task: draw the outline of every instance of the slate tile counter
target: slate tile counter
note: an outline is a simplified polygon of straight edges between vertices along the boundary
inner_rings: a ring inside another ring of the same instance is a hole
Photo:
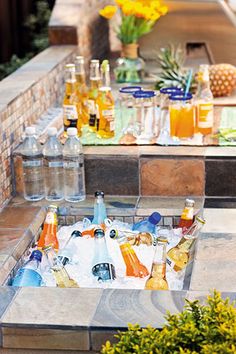
[[[197,298],[203,301],[209,290],[214,288],[223,291],[223,297],[230,296],[231,300],[236,299],[236,284],[234,280],[234,271],[236,263],[236,209],[205,209],[204,214],[207,222],[197,244],[189,290],[177,291],[150,291],[133,289],[95,289],[77,288],[71,289],[51,288],[13,288],[5,285],[7,279],[24,252],[37,237],[41,225],[44,219],[47,202],[29,203],[18,197],[13,200],[0,214],[0,279],[2,286],[0,286],[0,354],[57,353],[67,354],[71,352],[84,353],[99,353],[102,344],[107,340],[114,340],[113,335],[119,329],[127,329],[127,323],[139,323],[143,326],[150,325],[160,328],[165,321],[164,316],[167,310],[173,313],[181,311],[184,305],[184,298],[193,299]],[[131,222],[151,213],[155,210],[159,210],[163,215],[165,224],[169,222],[177,222],[183,206],[184,198],[138,197],[120,197],[106,196],[107,214]],[[65,203],[59,203],[60,218],[63,223],[73,223],[84,215],[93,215],[93,197],[88,197],[87,200],[75,206]],[[204,198],[200,197],[196,199],[197,208],[202,208],[204,204]]]

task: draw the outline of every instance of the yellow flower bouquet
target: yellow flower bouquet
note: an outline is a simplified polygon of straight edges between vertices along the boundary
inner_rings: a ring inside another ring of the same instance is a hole
[[[118,82],[140,82],[141,78],[138,72],[140,68],[143,69],[143,61],[138,57],[137,52],[138,45],[137,43],[140,37],[150,32],[158,19],[162,16],[166,14],[168,10],[167,6],[163,5],[160,1],[156,0],[115,0],[116,5],[109,5],[99,11],[101,16],[107,19],[111,19],[118,10],[120,12],[121,22],[117,30],[117,35],[122,44],[122,54],[123,60],[118,61],[118,67],[115,73]],[[135,70],[135,65],[138,69]]]

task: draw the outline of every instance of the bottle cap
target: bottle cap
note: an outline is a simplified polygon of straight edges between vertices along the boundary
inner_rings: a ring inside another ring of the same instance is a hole
[[[82,56],[76,56],[75,62],[76,61],[77,62],[84,63],[84,57]]]
[[[118,237],[118,230],[116,229],[111,229],[109,234],[110,238],[114,239]]]
[[[155,212],[151,214],[148,219],[149,222],[155,225],[159,223],[161,219],[161,217],[160,213],[156,212]]]
[[[40,263],[42,259],[42,252],[38,250],[36,250],[32,252],[30,256],[30,260],[35,259],[39,261]]]
[[[99,60],[97,59],[93,59],[89,62],[92,64],[92,63],[96,63],[97,64],[98,63],[99,65]]]
[[[82,237],[82,233],[78,230],[74,230],[71,235],[71,237],[75,238],[78,237]]]
[[[185,204],[186,207],[194,207],[195,203],[195,201],[190,199],[186,199]]]
[[[36,128],[32,126],[28,126],[30,127],[26,127],[25,133],[27,136],[31,136],[36,134]]]
[[[101,238],[105,236],[105,233],[103,229],[96,229],[94,232],[94,237],[99,238]]]
[[[51,204],[48,206],[48,210],[51,209],[55,210],[56,212],[58,209],[57,205]]]
[[[156,95],[154,91],[138,91],[134,93],[133,96],[135,98],[150,98],[155,96]]]
[[[57,128],[55,127],[49,127],[48,130],[48,136],[53,136],[57,135]]]
[[[77,129],[75,128],[68,128],[67,131],[67,135],[70,136],[77,136]]]
[[[96,191],[95,193],[95,197],[96,197],[100,196],[104,198],[104,192],[102,191]]]
[[[141,86],[127,86],[122,88],[121,89],[120,87],[119,92],[127,94],[132,94],[134,93],[142,90]]]
[[[67,64],[65,65],[65,69],[69,71],[75,71],[75,65],[72,63]]]

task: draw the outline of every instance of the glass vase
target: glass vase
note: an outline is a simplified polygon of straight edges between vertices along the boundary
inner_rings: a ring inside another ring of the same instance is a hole
[[[143,59],[139,57],[138,56],[138,44],[136,43],[130,43],[132,44],[127,44],[122,46],[122,48],[121,57],[117,59],[116,63],[116,67],[114,71],[116,80],[116,82],[121,83],[139,83],[143,80],[144,74],[145,63]]]

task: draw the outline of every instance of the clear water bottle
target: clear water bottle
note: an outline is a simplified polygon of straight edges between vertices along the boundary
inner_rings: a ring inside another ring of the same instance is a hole
[[[27,127],[25,132],[26,136],[22,145],[21,150],[23,170],[24,194],[24,198],[29,201],[38,201],[44,199],[44,188],[43,167],[43,163],[42,152],[41,147],[37,140],[35,136],[35,127]]]
[[[104,221],[107,217],[106,208],[104,201],[104,192],[102,191],[96,191],[95,194],[94,213],[94,217],[92,221],[92,224],[95,224],[103,226],[104,225]]]
[[[161,216],[158,212],[154,212],[147,218],[149,219],[145,219],[139,222],[134,224],[132,230],[136,231],[145,232],[149,232],[155,234],[156,229],[156,225],[160,222],[161,218]]]
[[[48,139],[45,144],[43,149],[44,163],[44,176],[45,196],[46,200],[51,201],[58,201],[63,200],[64,196],[64,175],[63,166],[62,147],[60,143],[57,138],[57,130],[54,126],[48,129]]]
[[[94,256],[92,262],[92,272],[95,277],[97,277],[97,280],[102,282],[111,281],[115,279],[116,277],[114,264],[112,259],[110,255],[109,254],[106,243],[104,230],[100,229],[96,229],[94,233],[95,246],[94,249]]]
[[[84,163],[84,157],[81,144],[79,139],[77,136],[77,128],[68,128],[67,131],[68,138],[64,146],[63,151],[63,156],[64,178],[64,190],[65,200],[71,202],[77,202],[81,201],[85,199],[85,186]]]
[[[37,250],[34,250],[30,256],[30,258],[17,272],[12,282],[12,286],[31,287],[29,286],[36,287],[40,287],[42,282],[42,278],[40,268],[40,264],[42,259],[42,255],[41,251]]]

